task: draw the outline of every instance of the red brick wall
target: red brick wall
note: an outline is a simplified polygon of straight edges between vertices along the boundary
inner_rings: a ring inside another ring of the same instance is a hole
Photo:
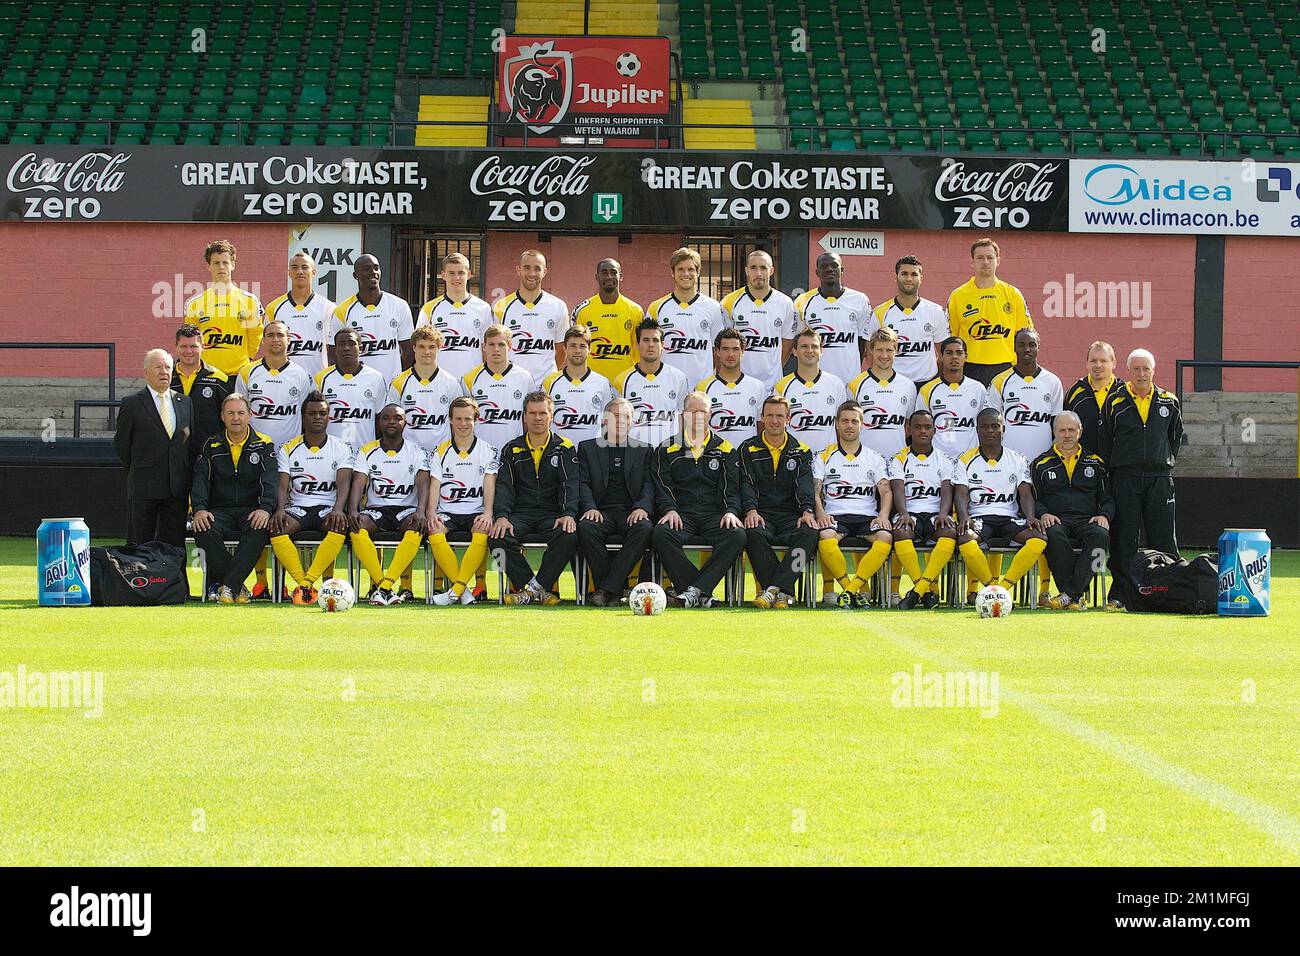
[[[1182,236],[1115,236],[1027,233],[994,235],[1001,249],[1000,277],[1022,290],[1041,337],[1040,364],[1056,373],[1067,386],[1084,373],[1087,345],[1099,339],[1112,343],[1121,366],[1129,350],[1144,346],[1156,355],[1160,383],[1172,389],[1173,361],[1192,357],[1195,238]],[[915,254],[924,264],[922,295],[946,306],[949,292],[970,279],[970,245],[978,236],[969,232],[886,231],[884,257],[845,257],[845,284],[866,293],[874,305],[894,294],[893,263],[904,254]],[[1075,308],[1054,308],[1055,315],[1046,315],[1045,304],[1053,282],[1059,286],[1055,301],[1079,303],[1079,283],[1150,282],[1150,325],[1135,329],[1133,318],[1079,317]],[[814,230],[810,233],[809,282],[814,282],[814,269],[824,231]],[[1075,297],[1065,296],[1072,280]]]
[[[170,345],[186,283],[207,282],[201,249],[211,238],[228,238],[238,246],[237,282],[258,283],[264,302],[284,290],[287,226],[275,224],[227,225],[2,222],[0,226],[0,340],[113,341],[118,345],[119,375],[131,376],[147,348]],[[1192,355],[1192,309],[1195,237],[1012,234],[996,236],[1003,245],[1002,276],[1023,290],[1043,337],[1043,363],[1068,382],[1081,374],[1086,346],[1097,337],[1111,341],[1121,358],[1138,345],[1152,350],[1163,368],[1162,383],[1172,386],[1172,360]],[[485,292],[514,290],[517,254],[534,245],[547,254],[550,273],[544,286],[573,305],[595,292],[594,271],[597,260],[612,255],[624,264],[624,293],[643,304],[671,290],[667,259],[682,242],[682,234],[637,235],[630,245],[620,245],[615,238],[558,236],[540,244],[536,233],[488,232]],[[1300,358],[1300,323],[1288,312],[1298,290],[1292,249],[1273,238],[1229,238],[1225,249],[1225,358]],[[970,233],[887,231],[885,257],[847,257],[846,283],[865,291],[874,303],[892,294],[892,262],[912,251],[926,262],[924,295],[945,303],[948,292],[968,278]],[[1132,318],[1091,318],[1045,315],[1044,305],[1050,283],[1065,283],[1069,272],[1077,282],[1151,282],[1151,326],[1134,329]],[[0,351],[0,376],[102,376],[103,356]],[[1225,385],[1232,390],[1293,390],[1297,379],[1292,373],[1240,373],[1225,375]],[[808,285],[822,231],[812,231],[807,275],[790,276],[797,263],[783,263],[784,281]]]
[[[171,348],[180,318],[177,303],[184,305],[184,284],[209,282],[202,252],[208,241],[228,238],[238,249],[234,280],[246,288],[259,282],[263,303],[285,291],[288,225],[254,224],[43,223],[39,224],[0,222],[0,341],[114,341],[117,345],[118,377],[138,376],[146,350],[157,347]],[[86,377],[106,374],[104,353],[15,352],[0,349],[0,375]]]
[[[1297,310],[1297,295],[1300,290],[1300,267],[1295,260],[1300,251],[1293,242],[1269,237],[1227,237],[1225,247],[1223,358],[1231,360],[1300,361],[1300,314]],[[1226,370],[1224,374],[1224,389],[1235,391],[1296,391],[1300,374],[1293,370]]]
[[[597,291],[595,284],[595,266],[603,258],[619,259],[624,271],[623,294],[643,305],[671,291],[672,285],[668,264],[670,254],[682,245],[682,235],[645,234],[635,236],[632,244],[620,245],[615,237],[575,237],[555,235],[546,243],[539,242],[537,234],[494,231],[487,234],[487,268],[484,289],[489,300],[516,290],[518,282],[515,270],[519,256],[525,249],[536,248],[547,257],[548,273],[542,287],[565,300],[571,308]]]

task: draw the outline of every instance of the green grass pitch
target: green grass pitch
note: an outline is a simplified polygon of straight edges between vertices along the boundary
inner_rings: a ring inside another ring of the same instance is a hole
[[[102,715],[69,708],[0,706],[0,865],[533,864],[1300,865],[1297,730],[1300,725],[1300,554],[1275,554],[1272,617],[1234,620],[1020,610],[1005,621],[979,621],[972,612],[672,610],[653,620],[595,608],[359,608],[339,616],[285,606],[51,610],[35,606],[34,542],[0,538],[0,673],[74,671],[103,673]],[[983,706],[915,706],[906,684],[920,668],[923,683],[950,672],[982,672],[988,682]]]

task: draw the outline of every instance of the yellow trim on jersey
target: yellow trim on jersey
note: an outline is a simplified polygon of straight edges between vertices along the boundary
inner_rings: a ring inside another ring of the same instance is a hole
[[[959,458],[959,460],[962,465],[966,465],[976,457],[980,452],[979,448],[975,447],[963,453]]]
[[[298,435],[284,444],[281,449],[283,452],[288,453],[292,451],[305,441],[303,435]]]
[[[995,376],[991,383],[991,385],[996,391],[999,396],[1003,395],[1006,382],[1014,371],[1014,367],[1002,371]],[[1026,379],[1027,383],[1030,380]]]
[[[773,393],[784,397],[785,391],[797,376],[797,373],[791,373],[779,379],[773,388]]]

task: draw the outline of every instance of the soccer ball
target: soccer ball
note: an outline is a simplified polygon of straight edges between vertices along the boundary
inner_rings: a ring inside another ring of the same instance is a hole
[[[629,78],[635,77],[639,72],[641,68],[641,62],[636,54],[629,52],[625,52],[618,57],[615,64],[617,70],[620,75]]]
[[[326,612],[340,612],[349,610],[355,603],[356,596],[352,585],[346,580],[338,578],[332,578],[323,582],[318,591],[318,603],[321,609]]]
[[[1013,607],[1012,595],[1004,588],[998,585],[989,585],[978,592],[975,603],[978,614],[982,618],[1004,618],[1011,614]]]
[[[666,606],[666,595],[663,589],[657,584],[650,582],[643,582],[636,585],[629,594],[628,601],[633,613],[640,616],[651,616],[661,614]]]

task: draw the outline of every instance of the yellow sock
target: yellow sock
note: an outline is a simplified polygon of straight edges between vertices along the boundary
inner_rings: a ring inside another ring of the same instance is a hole
[[[972,540],[961,545],[959,550],[965,562],[968,573],[968,577],[984,585],[988,584],[992,579],[992,575],[987,558],[981,550],[977,541]]]
[[[898,555],[894,554],[891,558],[891,590],[895,593],[899,592],[901,580],[901,572],[904,568],[899,559]]]
[[[1003,553],[994,553],[987,555],[991,576],[994,580],[1001,576],[1003,560]]]
[[[1038,564],[1040,585],[1040,593],[1046,593],[1050,591],[1051,581],[1051,573],[1045,557],[1040,556]]]
[[[327,570],[332,572],[334,563],[346,540],[345,535],[337,532],[329,532],[318,547],[311,565],[307,570],[305,581],[300,582],[314,587]]]
[[[486,587],[488,566],[488,557],[486,551],[476,572],[476,585]]]
[[[350,537],[353,550],[362,566],[369,576],[372,585],[377,586],[381,584],[383,579],[383,573],[378,552],[367,531],[363,529],[352,533]]]
[[[419,549],[422,535],[416,531],[407,531],[396,549],[385,576],[385,582],[392,583],[397,581],[411,565]]]
[[[1013,585],[1029,570],[1033,567],[1043,552],[1046,542],[1042,539],[1029,539],[1015,555],[1003,580]]]
[[[455,582],[453,589],[458,596],[468,587],[469,580],[473,569],[479,566],[485,558],[488,548],[488,539],[486,534],[480,533],[472,533],[470,544],[462,557],[458,571],[453,575]]]
[[[267,571],[269,562],[270,548],[268,547],[263,550],[256,563],[255,568],[255,582],[263,584],[268,584]]]
[[[894,554],[894,561],[899,564],[911,580],[915,589],[922,575],[919,560],[914,543],[911,539],[902,539],[894,542],[893,546]],[[897,577],[893,582],[897,591]]]
[[[818,551],[823,573],[823,594],[832,593],[837,580],[846,590],[850,584],[848,577],[847,562],[837,540],[833,538],[823,538],[818,541]]]
[[[860,558],[856,570],[856,577],[858,584],[857,590],[867,586],[874,575],[881,569],[888,558],[891,550],[890,542],[874,541],[870,550]]]
[[[429,536],[429,541],[434,560],[440,572],[450,580],[456,581],[459,568],[454,550],[449,543],[445,534],[437,534]]]
[[[297,584],[302,585],[306,580],[306,574],[303,569],[300,556],[297,548],[288,535],[282,535],[271,538],[270,543],[277,559],[281,565]]]
[[[934,587],[939,575],[950,559],[955,549],[955,538],[939,538],[931,552],[923,575],[916,587],[917,592],[923,595],[930,592]]]
[[[412,590],[413,586],[413,561],[401,575],[401,587],[408,590]]]

